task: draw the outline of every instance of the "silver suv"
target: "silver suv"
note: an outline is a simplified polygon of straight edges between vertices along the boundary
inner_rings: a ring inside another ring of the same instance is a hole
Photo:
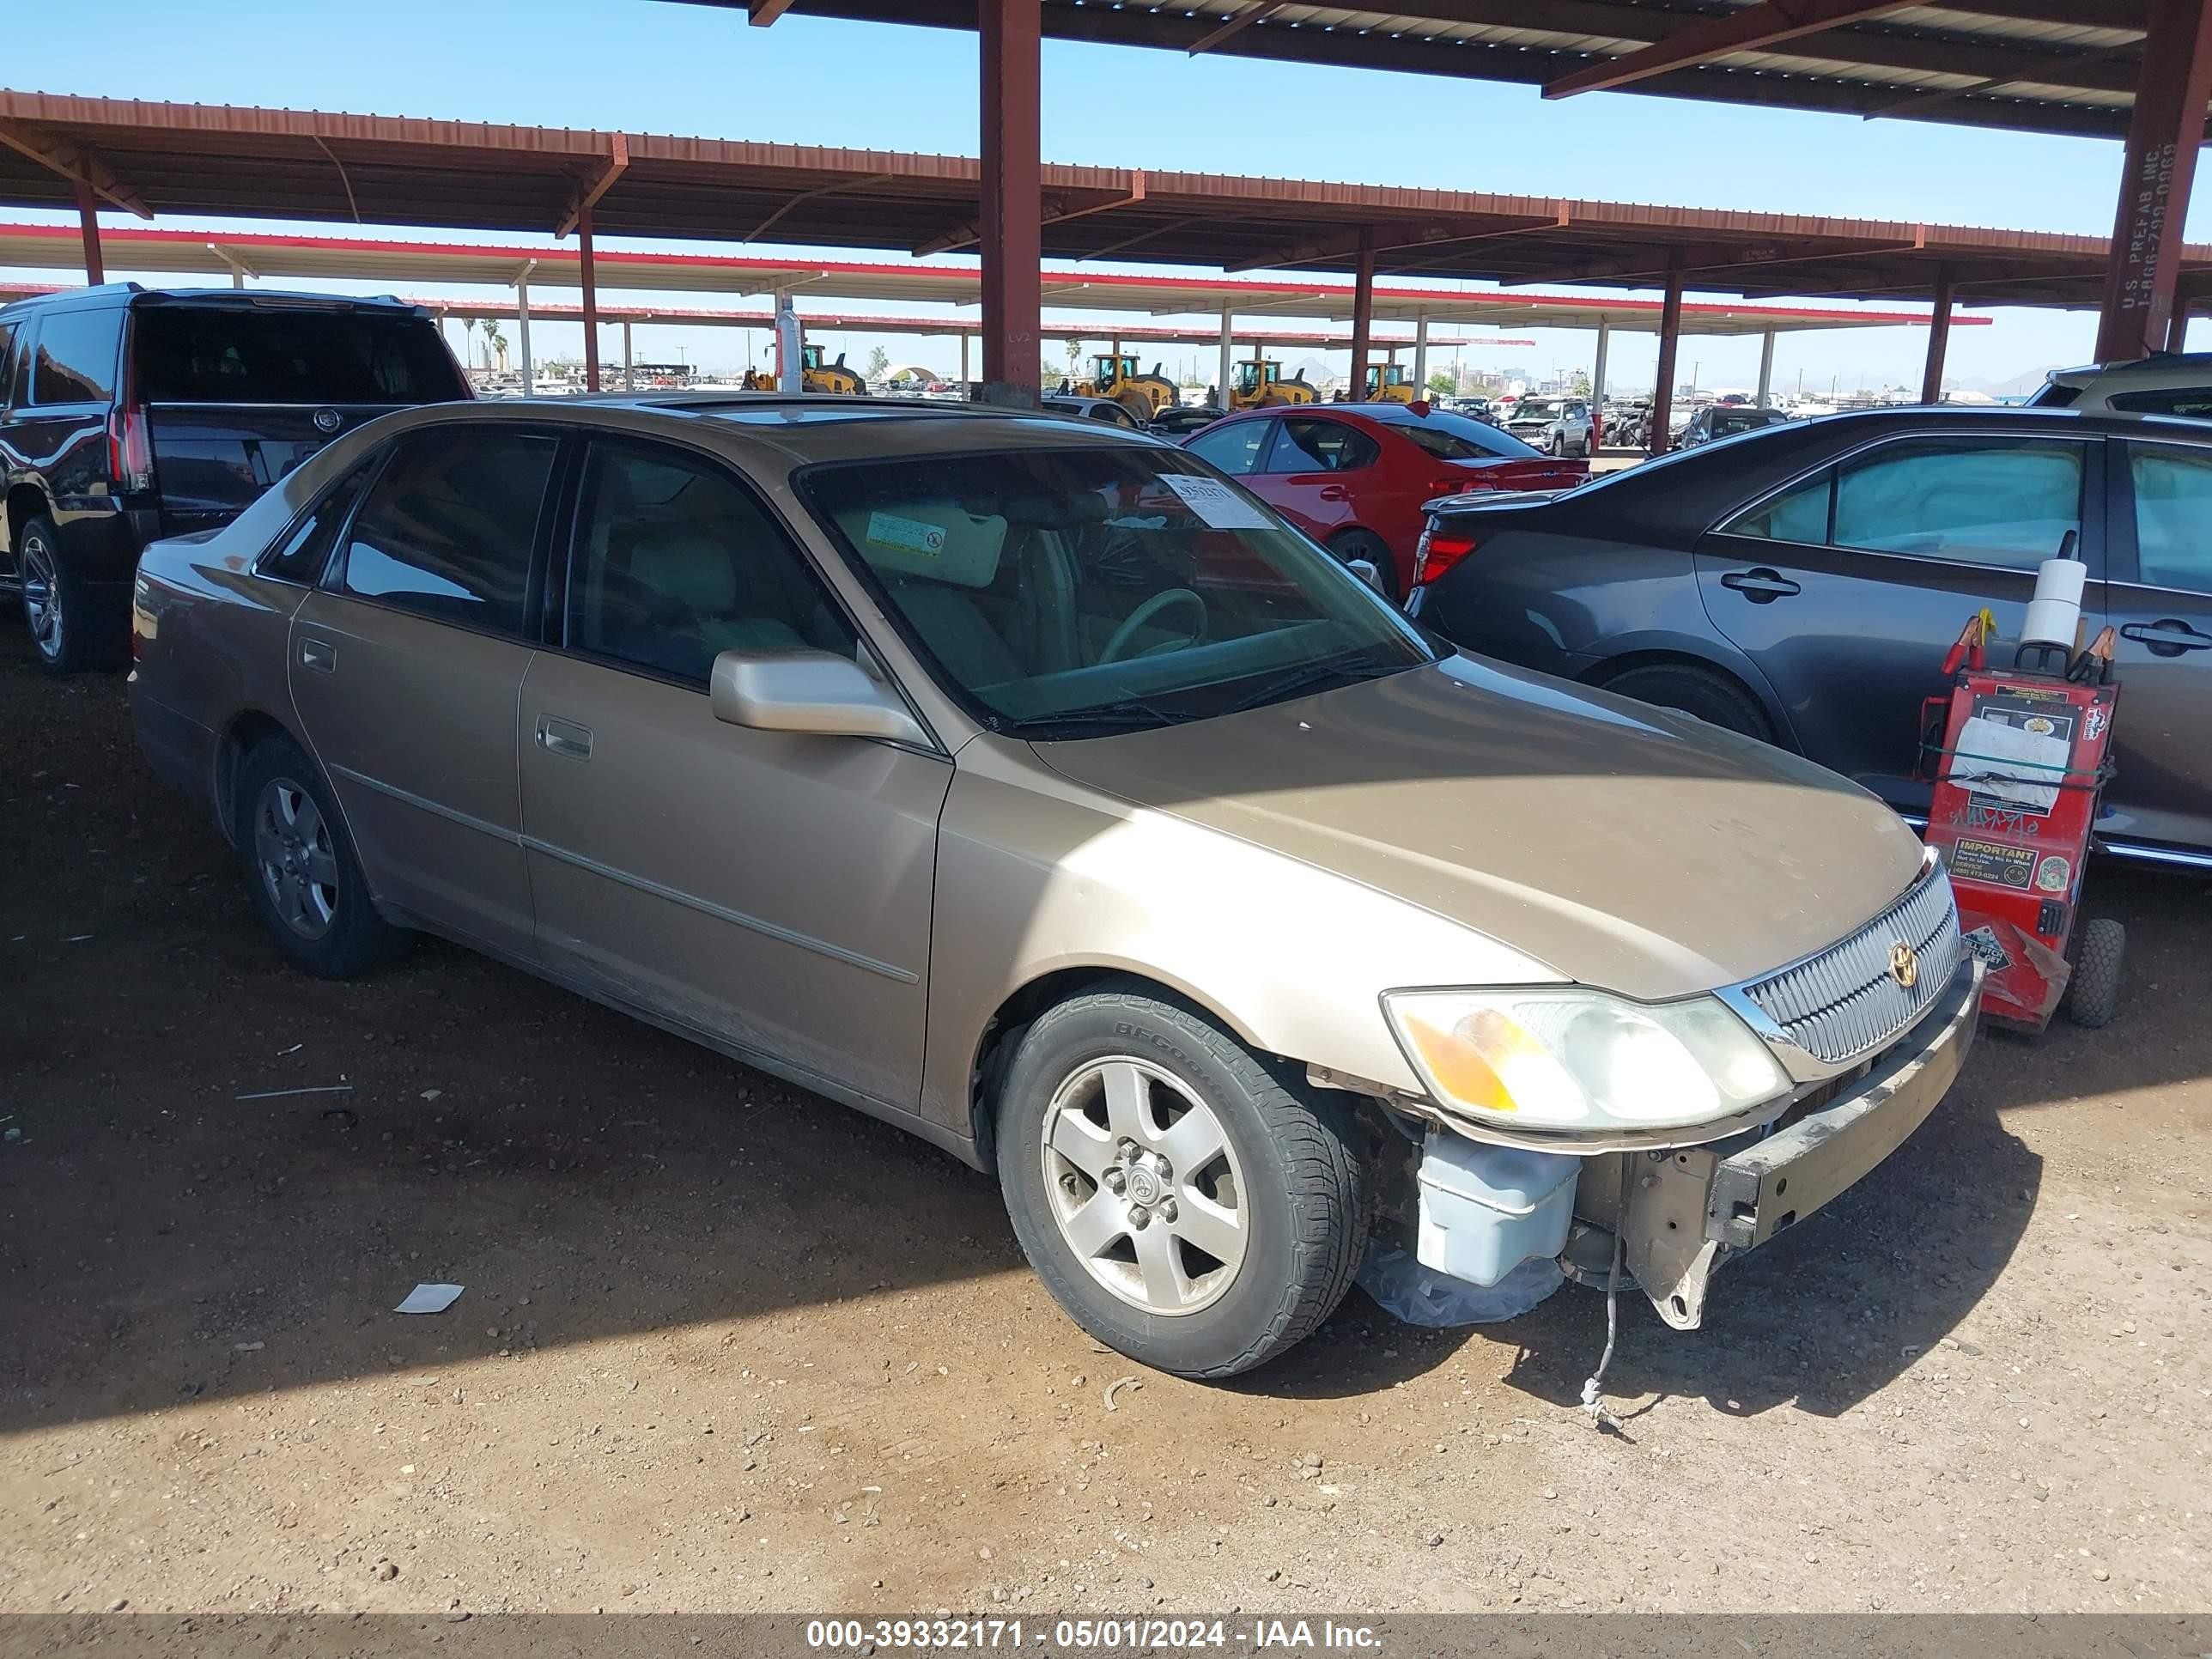
[[[2087,413],[2212,418],[2212,353],[2163,353],[2132,361],[2051,371],[2043,387],[2027,400],[2030,406],[2072,409]]]

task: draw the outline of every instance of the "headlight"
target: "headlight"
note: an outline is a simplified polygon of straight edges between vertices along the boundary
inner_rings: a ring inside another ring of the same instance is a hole
[[[1660,1129],[1693,1126],[1723,1119],[1771,1101],[1790,1088],[1790,1079],[1763,1044],[1727,1006],[1710,997],[1648,1006],[1583,989],[1488,990],[1386,993],[1383,1005],[1404,1048],[1439,1103],[1511,1127],[1542,1132]]]

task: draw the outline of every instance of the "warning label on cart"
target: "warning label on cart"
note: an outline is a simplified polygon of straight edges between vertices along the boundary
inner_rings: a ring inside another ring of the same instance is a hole
[[[2033,849],[1978,840],[1962,838],[1952,845],[1946,861],[1953,878],[2026,891],[2031,888],[2038,858]]]

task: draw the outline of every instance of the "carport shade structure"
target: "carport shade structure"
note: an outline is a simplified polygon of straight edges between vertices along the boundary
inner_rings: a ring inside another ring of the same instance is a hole
[[[301,111],[137,102],[0,91],[0,204],[78,207],[80,191],[137,215],[198,214],[546,234],[566,227],[627,236],[898,249],[911,254],[972,251],[985,240],[986,168],[970,158]],[[1942,276],[1962,302],[2090,306],[2105,292],[2110,244],[2103,238],[1798,215],[1747,213],[1481,193],[1042,163],[1037,167],[1037,247],[1042,257],[1352,274],[1356,300],[1364,246],[1374,275],[1492,280],[1511,286],[1662,287],[1675,271],[1686,289],[1747,295],[1925,301]],[[1047,298],[1036,257],[1012,264],[981,249],[997,289],[984,310],[987,356],[1018,289]],[[2184,300],[2212,293],[2212,248],[2179,248],[2170,259]],[[1035,322],[1027,350],[997,341],[1015,396],[1036,386]],[[1000,221],[1028,199],[1018,191],[996,197]],[[1053,0],[1043,16],[1057,27],[1076,9]],[[1086,13],[1164,19],[1165,15],[1091,6]],[[88,243],[96,240],[96,219],[81,212]]]
[[[1045,37],[1536,84],[1548,98],[1613,88],[1688,99],[2053,132],[2124,136],[2127,146],[2101,299],[2099,356],[2124,358],[2176,344],[2194,295],[2180,290],[2181,234],[2212,88],[2212,0],[1753,0],[1730,7],[1695,0],[1407,0],[1389,11],[1264,0],[1211,0],[1202,6],[1086,4],[1084,0],[980,0],[985,20],[1017,10]],[[760,25],[788,13],[959,28],[976,27],[977,9],[963,0],[686,0],[745,12]],[[1038,64],[986,56],[985,72],[1019,76],[1024,95],[1034,95]],[[1363,270],[1374,253],[1372,225],[1353,232]],[[1960,279],[1939,276],[1915,285],[1915,298]],[[1668,289],[1680,252],[1666,250]],[[1940,354],[1925,378],[1940,386]]]

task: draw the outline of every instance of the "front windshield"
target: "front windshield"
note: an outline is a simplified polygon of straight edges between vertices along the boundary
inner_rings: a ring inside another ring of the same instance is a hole
[[[822,465],[800,475],[800,489],[817,516],[880,590],[890,612],[947,690],[994,728],[1040,739],[1176,723],[1415,666],[1434,659],[1419,633],[1334,558],[1183,451],[1120,445],[1017,450]]]

